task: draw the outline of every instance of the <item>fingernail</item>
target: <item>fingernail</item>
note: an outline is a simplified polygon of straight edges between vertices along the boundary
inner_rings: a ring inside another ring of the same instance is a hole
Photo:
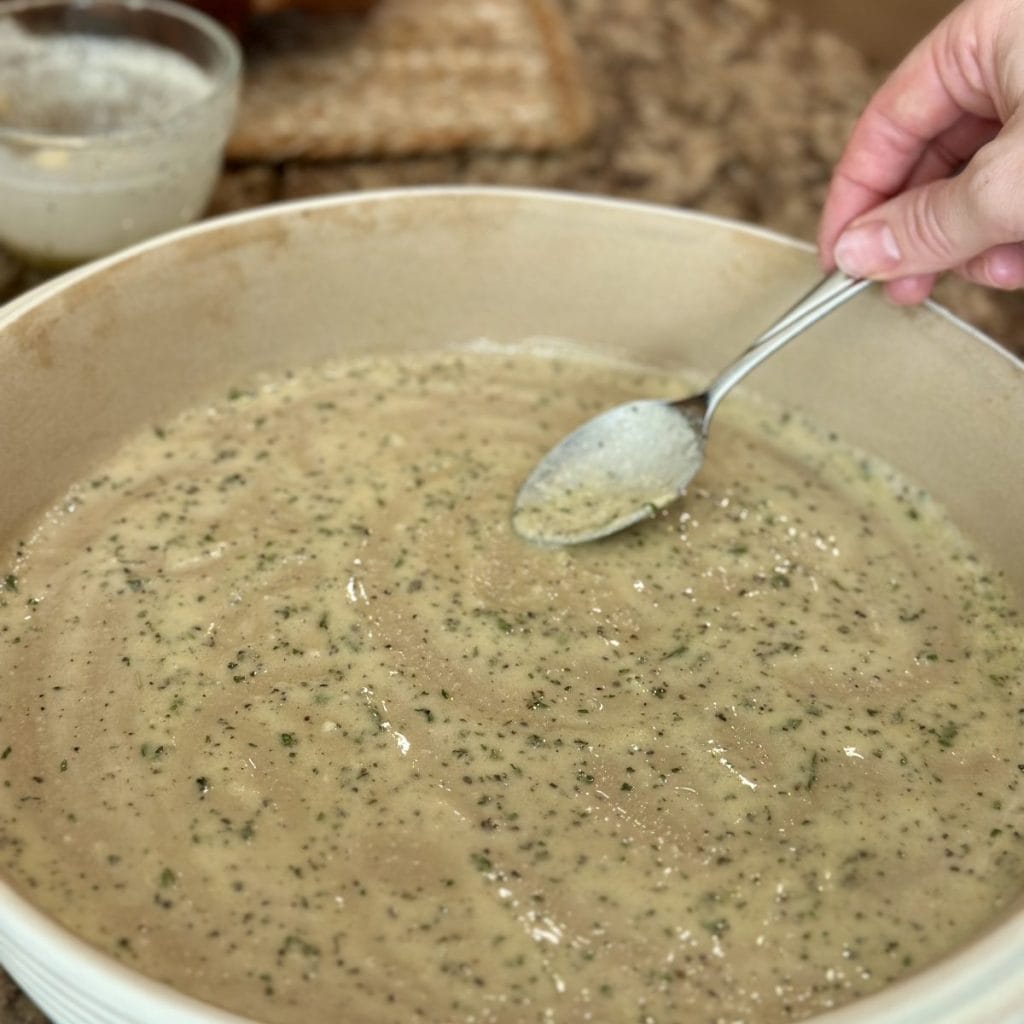
[[[834,255],[837,266],[845,273],[853,277],[871,277],[886,273],[898,267],[902,257],[898,243],[890,227],[882,221],[871,221],[850,229],[840,236],[835,246]]]

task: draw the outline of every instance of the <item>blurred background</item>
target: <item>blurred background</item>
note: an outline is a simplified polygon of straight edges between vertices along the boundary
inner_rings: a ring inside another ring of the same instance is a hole
[[[221,20],[242,40],[246,63],[240,111],[208,213],[217,214],[280,200],[393,185],[479,183],[567,189],[666,203],[746,220],[811,241],[830,172],[856,116],[877,84],[903,53],[954,5],[948,0],[849,3],[844,0],[189,0]],[[1017,351],[1024,351],[1023,300],[947,280],[937,296],[956,313]],[[0,272],[8,297],[34,281],[9,260]]]

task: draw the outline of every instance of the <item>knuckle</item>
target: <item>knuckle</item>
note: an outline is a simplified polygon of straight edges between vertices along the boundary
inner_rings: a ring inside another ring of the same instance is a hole
[[[1024,195],[1020,187],[1024,170],[1024,163],[1015,150],[1007,151],[1005,147],[989,146],[981,148],[962,173],[962,190],[965,207],[964,214],[975,224],[975,232],[989,244],[1014,240],[1024,237]]]
[[[910,194],[905,225],[912,247],[926,263],[942,266],[956,259],[957,243],[950,219],[945,213],[947,204],[936,201],[935,191],[930,189],[920,189]]]
[[[999,147],[984,147],[958,176],[908,192],[903,222],[909,247],[928,267],[943,269],[959,264],[998,244],[1024,239],[1024,192],[1018,183],[1024,179],[1024,161],[1015,155],[999,152]]]

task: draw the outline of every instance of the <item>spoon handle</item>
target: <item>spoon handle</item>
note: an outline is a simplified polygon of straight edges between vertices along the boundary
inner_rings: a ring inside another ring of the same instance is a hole
[[[840,271],[835,271],[827,276],[776,321],[736,360],[722,371],[706,390],[706,409],[703,419],[703,429],[705,434],[712,415],[723,397],[749,373],[791,340],[870,285],[869,280],[851,278]]]

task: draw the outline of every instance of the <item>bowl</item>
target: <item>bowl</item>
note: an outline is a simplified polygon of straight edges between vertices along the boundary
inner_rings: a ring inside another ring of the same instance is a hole
[[[0,489],[0,546],[7,549],[34,517],[124,437],[187,405],[221,393],[243,373],[309,363],[340,353],[428,349],[482,336],[509,343],[534,335],[575,338],[601,352],[626,353],[653,366],[715,370],[818,276],[808,247],[740,224],[670,209],[551,193],[455,188],[371,193],[271,207],[183,229],[54,279],[0,311],[0,438],[0,473],[19,486]],[[1024,446],[1005,444],[1024,421],[1024,366],[993,343],[934,306],[906,312],[868,293],[761,368],[749,386],[771,400],[785,402],[901,469],[931,491],[973,541],[995,561],[1018,592],[1024,591],[1024,550],[1017,540],[1024,501]],[[32,904],[31,893],[0,880],[0,962],[58,1024],[244,1024],[241,1019],[139,975],[72,935]],[[965,946],[879,993],[818,1018],[831,1024],[1007,1024],[1020,1020],[1024,999],[1024,905],[1018,904]],[[0,789],[0,815],[13,813],[6,790]]]
[[[241,65],[240,50],[233,37],[209,17],[173,0],[3,0],[0,4],[0,242],[29,265],[49,269],[74,265],[191,221],[203,211],[213,188],[234,114]]]

